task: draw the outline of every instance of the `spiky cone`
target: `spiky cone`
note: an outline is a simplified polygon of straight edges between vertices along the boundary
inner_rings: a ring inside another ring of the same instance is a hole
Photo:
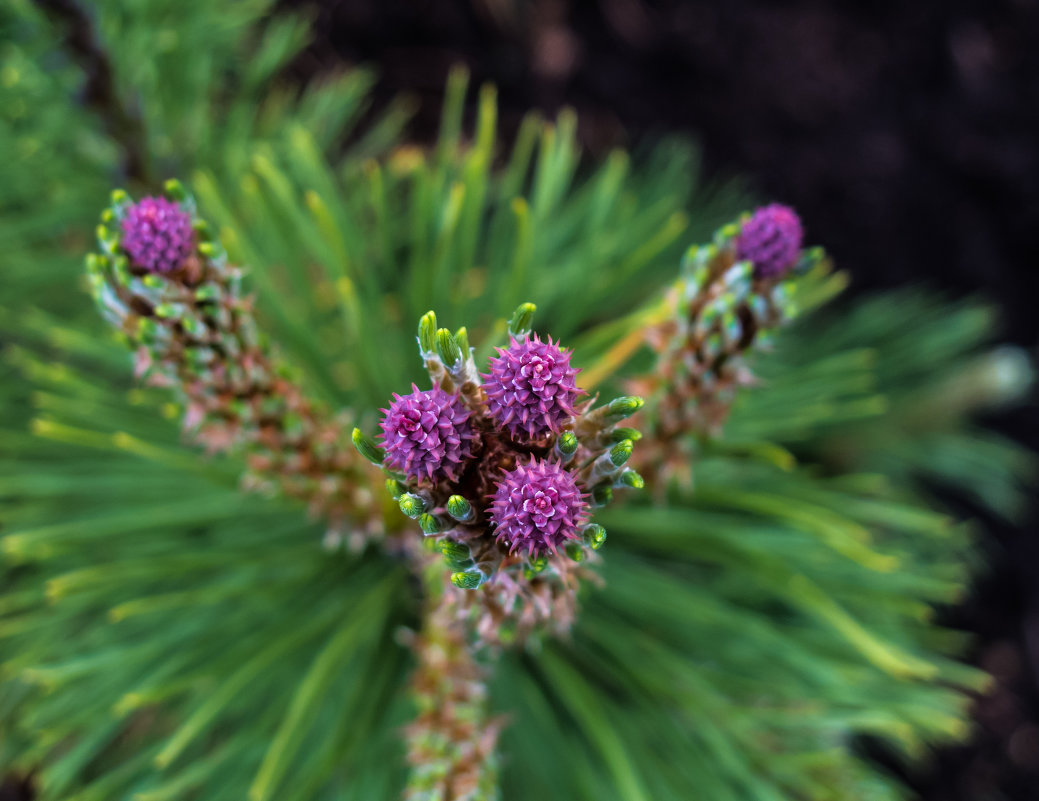
[[[391,472],[391,491],[405,515],[417,521],[424,541],[442,556],[453,587],[469,591],[475,641],[488,647],[527,637],[538,629],[566,632],[575,614],[577,586],[599,560],[585,540],[593,499],[604,497],[604,490],[638,488],[638,482],[623,481],[622,465],[639,433],[618,425],[641,407],[642,398],[621,398],[596,407],[596,398],[581,400],[568,350],[532,332],[533,304],[523,304],[512,319],[509,344],[492,357],[488,374],[476,370],[466,328],[455,334],[437,326],[434,312],[422,316],[418,331],[419,351],[430,370],[433,389],[412,388],[410,395],[397,395],[383,412],[379,442],[355,434],[361,453],[383,455],[383,468]],[[615,461],[618,448],[627,454]]]
[[[101,252],[88,257],[87,268],[93,293],[106,319],[118,329],[136,353],[136,375],[150,384],[174,389],[183,403],[183,429],[209,452],[244,451],[248,467],[242,483],[248,488],[279,492],[305,502],[313,514],[327,520],[331,537],[349,529],[352,535],[380,530],[381,510],[369,488],[379,475],[353,449],[347,420],[332,416],[309,400],[284,365],[277,363],[254,321],[251,299],[242,293],[240,269],[229,264],[219,244],[210,238],[206,224],[197,217],[193,203],[176,182],[167,185],[167,198],[149,198],[134,204],[124,192],[114,192],[112,206],[103,213],[98,233]]]
[[[410,771],[404,797],[408,801],[492,801],[498,798],[497,783],[498,766],[497,743],[504,720],[488,715],[487,686],[493,654],[473,648],[465,608],[471,594],[457,588],[434,566],[426,571],[432,583],[422,628],[410,643],[417,661],[410,686],[417,709],[417,717],[406,727],[407,755]]]
[[[820,250],[801,252],[801,226],[793,211],[773,204],[719,230],[710,244],[690,248],[683,261],[681,279],[666,297],[671,310],[665,321],[645,330],[645,341],[659,355],[654,373],[629,383],[629,389],[649,397],[650,434],[642,443],[632,464],[660,489],[666,482],[656,481],[657,476],[688,476],[689,450],[683,435],[718,436],[738,391],[756,382],[745,358],[755,348],[765,345],[772,331],[797,313],[790,297],[793,279],[823,258]]]

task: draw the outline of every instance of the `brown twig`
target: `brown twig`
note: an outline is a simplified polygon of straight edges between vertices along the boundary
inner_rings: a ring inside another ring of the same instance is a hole
[[[144,184],[150,183],[151,173],[146,144],[145,126],[139,114],[124,103],[118,91],[111,62],[107,53],[97,34],[93,20],[86,10],[73,0],[36,0],[36,5],[60,28],[64,29],[64,46],[83,70],[86,79],[82,95],[85,105],[100,116],[109,134],[123,151],[123,170],[128,180]]]

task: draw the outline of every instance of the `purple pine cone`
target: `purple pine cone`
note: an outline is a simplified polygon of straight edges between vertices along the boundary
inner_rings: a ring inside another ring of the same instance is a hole
[[[193,250],[193,233],[191,216],[176,204],[162,197],[146,197],[128,209],[122,221],[123,238],[122,245],[134,264],[152,273],[168,273],[179,267]]]
[[[588,505],[572,474],[556,463],[545,461],[538,462],[536,458],[505,473],[498,483],[489,511],[490,518],[496,527],[497,540],[509,546],[510,552],[525,551],[533,558],[547,552],[553,553],[568,540],[579,538],[578,528],[587,520]]]
[[[445,478],[456,480],[465,460],[472,456],[472,447],[475,434],[469,421],[470,413],[463,405],[457,395],[450,395],[437,387],[424,391],[413,385],[413,393],[403,397],[395,393],[393,402],[388,409],[384,409],[381,423],[383,446],[386,452],[385,464],[415,480],[427,479],[434,480]]]
[[[737,260],[753,262],[756,276],[762,278],[779,277],[795,265],[799,257],[802,245],[803,232],[800,218],[792,208],[781,204],[771,204],[757,209],[743,225],[737,241]]]
[[[550,338],[544,343],[535,335],[528,335],[522,342],[512,339],[507,349],[498,348],[499,357],[490,359],[490,373],[483,376],[486,381],[484,387],[488,400],[488,412],[498,425],[508,430],[513,439],[538,439],[552,432],[558,432],[562,424],[574,415],[574,402],[584,392],[576,386],[574,378],[579,371],[570,367],[570,351],[560,349]]]

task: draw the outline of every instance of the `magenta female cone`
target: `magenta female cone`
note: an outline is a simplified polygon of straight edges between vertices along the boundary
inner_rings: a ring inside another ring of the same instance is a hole
[[[381,424],[386,466],[416,480],[457,479],[465,461],[471,457],[475,434],[469,421],[470,413],[462,404],[457,394],[451,395],[437,387],[423,391],[413,384],[413,392],[406,396],[394,395],[394,402],[384,412]]]
[[[579,529],[587,521],[588,505],[572,474],[556,463],[532,459],[529,463],[520,465],[504,474],[498,483],[488,514],[496,529],[496,538],[509,547],[510,552],[524,552],[533,557],[556,552],[565,542],[579,538]]]
[[[122,247],[135,265],[152,273],[167,273],[177,269],[190,254],[193,247],[193,233],[191,217],[177,204],[162,197],[147,197],[127,209],[121,224],[123,233]]]
[[[507,349],[498,348],[499,357],[490,359],[490,374],[484,374],[488,413],[499,426],[508,430],[511,437],[518,440],[534,440],[560,431],[562,425],[574,415],[574,403],[582,393],[573,380],[579,371],[570,366],[570,352],[561,349],[549,339],[544,343],[536,336],[527,335],[522,341],[513,339]]]
[[[736,256],[739,261],[751,261],[757,278],[773,278],[780,277],[795,265],[801,253],[803,234],[800,218],[793,209],[781,204],[771,204],[757,209],[743,225],[736,244]]]

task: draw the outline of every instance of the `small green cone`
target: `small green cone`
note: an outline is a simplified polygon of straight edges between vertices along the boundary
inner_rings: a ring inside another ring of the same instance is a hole
[[[566,543],[564,548],[566,555],[572,560],[576,562],[580,562],[584,561],[587,555],[585,549],[580,543],[573,541]]]

